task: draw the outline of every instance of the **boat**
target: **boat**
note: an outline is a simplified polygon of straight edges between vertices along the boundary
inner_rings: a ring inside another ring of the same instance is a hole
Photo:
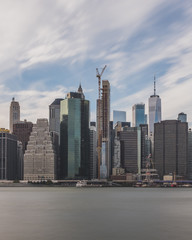
[[[171,187],[177,187],[177,183],[175,181],[171,183]]]
[[[81,180],[76,183],[76,187],[86,187],[87,185],[87,181],[85,180]]]

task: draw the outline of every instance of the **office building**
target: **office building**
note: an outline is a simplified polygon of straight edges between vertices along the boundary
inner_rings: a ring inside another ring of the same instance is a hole
[[[186,114],[182,112],[178,114],[178,120],[180,120],[182,122],[187,122],[187,114]]]
[[[20,121],[20,107],[19,102],[15,101],[15,98],[12,98],[12,101],[10,105],[10,114],[9,123],[10,133],[14,132],[13,131],[13,124],[14,124]]]
[[[113,110],[113,129],[118,121],[121,122],[126,122],[126,112],[124,111]]]
[[[192,130],[190,129],[189,128],[188,135],[188,162],[187,166],[188,165],[187,169],[188,169],[187,173],[188,177],[188,179],[192,180]]]
[[[3,180],[13,180],[20,179],[18,175],[17,169],[19,168],[18,164],[17,153],[17,137],[12,134],[5,130],[5,131],[1,129],[0,134],[0,179]]]
[[[96,127],[96,122],[95,121],[91,121],[90,124],[90,126],[92,126]]]
[[[22,142],[18,141],[17,142],[17,173],[16,177],[17,175],[16,179],[21,180],[23,180],[24,172],[24,159],[23,146]]]
[[[140,128],[132,127],[128,128],[126,128],[122,131],[119,132],[120,143],[121,147],[121,167],[124,168],[127,173],[131,173],[140,175],[141,173],[141,132]]]
[[[38,180],[52,180],[56,179],[56,165],[57,157],[55,152],[54,149],[52,138],[49,131],[48,120],[46,119],[37,119],[37,123],[33,125],[33,127],[26,150],[24,156],[24,180],[31,180],[29,181]]]
[[[132,127],[139,127],[140,124],[145,124],[145,104],[141,103],[139,104],[137,104],[133,105],[132,110]]]
[[[149,134],[147,135],[151,136],[152,135],[153,137],[154,127],[154,123],[160,122],[161,120],[161,98],[156,93],[156,82],[154,78],[154,94],[150,96],[148,103],[149,109],[148,116],[148,120],[149,130],[148,128]]]
[[[20,121],[14,124],[13,125],[13,133],[16,137],[17,135],[18,142],[19,140],[22,144],[23,154],[24,154],[27,147],[27,146],[31,132],[32,132],[33,123],[31,122],[29,122],[25,120],[24,121]]]
[[[186,178],[187,170],[187,166],[188,144],[188,124],[181,122],[177,120],[166,120],[159,123],[155,123],[154,134],[154,154],[155,166],[161,179],[166,175],[170,174],[180,176]]]
[[[146,158],[148,157],[151,152],[150,145],[150,139],[148,137],[148,125],[146,124],[140,124],[141,134],[141,168],[144,169],[146,168]]]
[[[145,115],[145,120],[144,124],[148,124],[147,115],[146,113]]]
[[[94,126],[90,126],[90,161],[89,165],[90,169],[90,179],[96,179],[97,177],[97,144],[96,127]]]
[[[49,104],[49,128],[50,132],[56,132],[59,136],[60,134],[60,102],[64,99],[60,98],[58,98],[54,100],[50,106]]]
[[[113,159],[113,165],[112,163],[113,166],[111,167],[116,168],[120,168],[121,166],[121,148],[119,136],[119,134],[118,132],[115,136],[114,141],[114,145],[113,143],[114,148]]]
[[[70,179],[86,179],[90,177],[89,170],[89,156],[90,158],[89,151],[89,101],[85,99],[81,86],[80,86],[77,92],[72,92],[68,93],[66,98],[61,102],[60,121],[61,121],[60,134],[60,167],[61,171],[60,178],[63,179],[67,178]]]

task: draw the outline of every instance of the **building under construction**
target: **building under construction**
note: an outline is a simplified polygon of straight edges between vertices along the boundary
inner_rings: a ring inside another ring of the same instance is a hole
[[[110,143],[109,138],[110,140],[109,131],[110,111],[110,84],[108,80],[103,80],[102,83],[102,88],[100,87],[101,79],[100,79],[103,72],[106,67],[106,65],[101,74],[99,74],[97,69],[97,76],[99,80],[99,98],[97,101],[97,129],[98,149],[98,178],[105,179],[109,177],[111,173],[110,158]]]

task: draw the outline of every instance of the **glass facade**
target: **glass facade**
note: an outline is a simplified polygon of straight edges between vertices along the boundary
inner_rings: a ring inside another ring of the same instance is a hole
[[[140,124],[145,124],[145,104],[141,104],[143,103],[139,104],[135,104],[132,108],[132,126],[135,127],[139,127]]]
[[[70,97],[65,99],[61,102],[60,117],[61,125],[60,134],[60,138],[61,168],[60,179],[67,178],[71,179],[85,177],[83,178],[88,178],[89,172],[89,112],[89,101],[82,99],[80,94],[76,94],[75,97]]]
[[[17,172],[17,167],[18,169],[17,162],[17,141],[16,136],[13,135],[8,133],[2,133],[1,131],[0,136],[0,179],[4,180],[13,180],[18,179]]]
[[[118,121],[121,122],[126,122],[126,112],[124,111],[120,111],[114,110],[113,113],[113,129],[114,127]]]
[[[148,120],[149,128],[149,137],[152,132],[153,135],[154,129],[154,123],[160,122],[161,120],[161,100],[159,96],[157,95],[152,95],[149,99],[149,122]]]
[[[188,179],[192,180],[192,133],[191,129],[189,129],[188,136],[188,163],[187,167],[188,171]]]
[[[182,112],[183,113],[179,113],[178,116],[178,120],[180,120],[182,122],[187,122],[187,114],[186,114]]]

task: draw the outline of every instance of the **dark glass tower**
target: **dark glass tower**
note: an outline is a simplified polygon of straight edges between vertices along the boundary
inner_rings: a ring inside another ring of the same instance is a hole
[[[80,179],[89,177],[89,101],[85,99],[81,86],[79,86],[78,92],[72,92],[68,93],[66,98],[61,102],[60,117],[60,124],[61,122],[60,129],[60,178],[63,179],[67,178],[70,179]]]
[[[49,128],[50,132],[56,132],[59,136],[60,132],[60,102],[65,99],[59,98],[53,101],[51,105],[49,105]]]
[[[20,177],[18,175],[18,170],[20,167],[19,165],[18,167],[17,151],[17,137],[14,135],[7,132],[1,131],[0,132],[0,179],[3,180],[11,180],[20,179]]]
[[[181,176],[185,178],[187,173],[187,166],[188,144],[188,123],[182,122],[175,120],[166,120],[154,124],[154,149],[155,167],[158,171],[160,178],[163,178],[163,176],[172,173]]]

